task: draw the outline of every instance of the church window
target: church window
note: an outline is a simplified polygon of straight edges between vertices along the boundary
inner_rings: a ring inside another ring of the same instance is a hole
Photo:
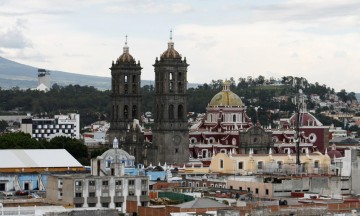
[[[213,116],[214,115],[210,114],[210,122],[213,122]]]
[[[132,78],[132,82],[135,83],[136,83],[136,75],[133,75]]]
[[[169,111],[168,109],[169,115],[169,120],[173,120],[174,118],[174,107],[171,103],[169,106]]]
[[[183,93],[183,87],[181,82],[179,82],[178,85],[178,91],[179,93]]]
[[[132,87],[132,93],[135,94],[136,94],[136,89],[137,91],[136,84],[133,84]]]
[[[264,166],[263,161],[258,161],[257,165],[257,169],[260,170],[264,169],[263,168],[263,164]]]
[[[124,77],[124,83],[127,83],[128,81],[128,76],[126,74]]]
[[[128,107],[126,104],[124,107],[124,118],[127,119],[128,119]]]
[[[243,168],[243,162],[241,161],[239,162],[238,163],[238,170],[242,170]]]
[[[236,145],[236,138],[233,138],[232,140],[232,144],[235,145]]]
[[[128,92],[128,85],[126,83],[124,86],[124,93],[127,94]]]
[[[277,161],[278,169],[282,169],[283,162],[281,161]]]
[[[178,153],[178,148],[175,148],[175,153]]]
[[[132,118],[136,118],[137,113],[137,109],[136,105],[133,105],[132,108]]]
[[[180,71],[178,74],[178,80],[181,80],[182,76],[182,73]]]
[[[236,115],[234,113],[233,118],[233,122],[236,122]]]
[[[179,105],[178,108],[178,118],[179,120],[183,120],[184,116],[184,110],[182,105]]]
[[[170,82],[169,85],[169,92],[173,92],[173,82]]]
[[[169,79],[170,81],[173,80],[173,73],[171,71],[169,74]]]
[[[224,167],[224,160],[222,159],[220,159],[220,169],[223,169]]]
[[[315,161],[314,162],[314,168],[319,168],[319,161],[317,160]]]

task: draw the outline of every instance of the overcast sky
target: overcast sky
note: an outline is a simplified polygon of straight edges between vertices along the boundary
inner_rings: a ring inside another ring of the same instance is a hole
[[[142,64],[142,79],[154,80],[153,62],[167,47],[170,29],[173,29],[173,40],[177,51],[185,57],[190,65],[188,69],[188,81],[194,83],[202,83],[220,79],[245,77],[262,75],[266,78],[289,76],[305,77],[309,82],[323,84],[332,87],[337,91],[342,90],[360,92],[360,0],[216,0],[80,0],[0,0],[0,56],[25,64],[46,69],[109,77],[111,62],[122,54],[126,34],[131,54]]]

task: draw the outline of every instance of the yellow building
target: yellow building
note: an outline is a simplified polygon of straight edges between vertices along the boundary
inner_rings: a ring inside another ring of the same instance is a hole
[[[292,174],[298,172],[309,174],[331,174],[330,171],[331,160],[329,156],[320,152],[308,153],[300,155],[301,168],[300,172],[296,170],[296,154],[272,154],[270,150],[269,154],[248,154],[228,154],[220,153],[213,157],[209,170],[210,173],[238,174],[242,175],[274,173],[279,173]]]

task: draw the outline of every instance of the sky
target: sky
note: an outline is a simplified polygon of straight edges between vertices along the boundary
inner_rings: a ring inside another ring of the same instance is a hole
[[[154,80],[154,62],[167,48],[171,29],[176,50],[188,61],[188,82],[193,83],[209,83],[213,80],[234,78],[234,79],[263,76],[267,79],[288,76],[304,77],[311,83],[318,82],[339,91],[344,89],[348,92],[360,92],[360,0],[180,0],[25,0],[0,0],[0,56],[21,63],[36,67],[82,74],[111,77],[109,66],[122,54],[126,36],[131,55],[142,63],[142,80]]]

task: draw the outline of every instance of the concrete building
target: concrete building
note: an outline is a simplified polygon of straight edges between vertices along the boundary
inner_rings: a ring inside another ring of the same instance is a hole
[[[73,138],[80,139],[80,114],[71,113],[66,115],[55,115],[54,118],[40,118],[30,117],[22,119],[21,124],[21,131],[25,133],[29,133],[32,138],[39,139],[51,139],[57,136],[64,136]]]
[[[47,182],[46,195],[49,200],[53,202],[57,202],[74,206],[79,208],[86,207],[98,207],[115,208],[123,213],[127,212],[128,205],[147,206],[149,200],[148,193],[149,187],[148,176],[142,175],[130,176],[132,175],[125,175],[125,166],[134,166],[134,162],[135,158],[119,148],[119,143],[116,138],[113,143],[113,148],[106,151],[102,156],[92,159],[91,164],[91,175],[86,174],[78,175],[59,175],[49,176]]]
[[[50,76],[50,71],[43,69],[38,69],[38,85],[36,89],[36,90],[43,91],[49,91],[51,87]]]

